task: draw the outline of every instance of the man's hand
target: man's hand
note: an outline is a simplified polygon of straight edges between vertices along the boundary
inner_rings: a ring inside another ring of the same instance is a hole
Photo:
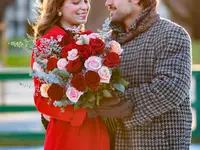
[[[95,109],[95,110],[99,116],[105,117],[118,118],[122,118],[126,117],[132,113],[133,109],[133,103],[130,101],[125,101],[120,103],[119,103],[116,105],[104,106],[100,106],[96,108]]]
[[[93,109],[88,109],[88,117],[91,118],[99,116],[111,118],[122,118],[126,117],[132,113],[133,109],[133,103],[130,101],[124,101],[122,102],[121,102],[115,105],[110,105],[104,106],[106,105],[102,106],[103,105],[98,106]]]
[[[101,101],[100,99],[100,103],[99,106],[105,106],[118,105],[116,104],[120,103],[120,99],[118,97],[117,98],[115,94],[112,94],[113,97],[107,98],[104,97]]]

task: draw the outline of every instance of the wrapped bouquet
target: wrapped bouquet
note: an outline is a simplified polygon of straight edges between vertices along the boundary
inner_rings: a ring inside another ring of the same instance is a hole
[[[123,50],[120,45],[120,44],[115,41],[106,41],[104,37],[97,33],[94,33],[90,30],[83,32],[77,28],[71,29],[66,29],[68,33],[72,35],[73,38],[65,37],[58,35],[57,37],[43,38],[39,40],[39,46],[34,48],[34,59],[32,76],[38,78],[42,83],[41,87],[38,89],[42,96],[49,99],[49,102],[53,103],[55,107],[59,107],[62,108],[69,104],[74,106],[76,108],[81,107],[85,108],[89,107],[92,108],[96,105],[99,105],[99,102],[104,98],[111,98],[116,91],[124,92],[125,88],[128,84],[121,76],[118,66],[120,63],[120,55],[122,54]]]

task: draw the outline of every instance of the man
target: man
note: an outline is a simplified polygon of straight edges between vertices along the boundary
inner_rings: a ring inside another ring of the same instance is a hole
[[[157,0],[107,0],[106,5],[110,12],[112,34],[112,38],[121,43],[124,50],[121,60],[121,69],[123,74],[123,78],[130,82],[129,86],[124,95],[120,96],[121,99],[131,100],[134,105],[131,114],[121,119],[118,119],[115,144],[115,150],[188,150],[190,145],[192,116],[191,112],[189,92],[190,88],[191,70],[191,65],[190,48],[191,42],[189,36],[183,28],[176,24],[168,20],[159,17],[159,16],[155,10],[158,2]],[[97,108],[97,111],[100,116],[111,117],[112,112],[116,112],[114,107],[110,106],[110,114],[105,114],[103,110]]]
[[[190,145],[192,119],[189,94],[191,73],[190,38],[183,28],[165,19],[160,18],[156,12],[157,0],[106,0],[106,6],[110,9],[111,26],[113,31],[111,37],[121,43],[124,50],[122,54],[120,66],[123,74],[123,78],[130,82],[129,86],[126,90],[124,94],[118,97],[122,102],[116,104],[117,101],[109,101],[102,104],[93,111],[91,108],[88,112],[89,117],[98,115],[104,117],[117,118],[115,143],[114,150],[188,150]],[[132,102],[133,106],[129,103]]]

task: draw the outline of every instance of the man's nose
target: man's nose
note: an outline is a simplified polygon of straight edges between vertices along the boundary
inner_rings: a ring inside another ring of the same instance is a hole
[[[105,5],[105,6],[110,7],[108,6],[112,5],[112,0],[106,0]]]

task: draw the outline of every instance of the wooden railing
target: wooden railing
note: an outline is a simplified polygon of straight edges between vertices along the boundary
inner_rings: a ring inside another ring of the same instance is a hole
[[[29,132],[23,133],[15,133],[11,132],[13,133],[0,133],[0,145],[39,145],[43,144],[44,138],[45,137],[44,132],[40,133],[33,133]],[[193,71],[192,74],[193,84],[192,89],[192,93],[196,93],[191,97],[193,97],[192,102],[192,107],[194,111],[196,118],[193,117],[194,121],[193,135],[192,140],[194,142],[200,142],[200,71]],[[4,82],[14,80],[27,80],[31,79],[31,78],[28,72],[20,71],[16,72],[10,71],[1,71],[0,74],[0,82]],[[6,113],[29,112],[36,111],[36,110],[35,106],[20,106],[0,105],[0,113]]]

